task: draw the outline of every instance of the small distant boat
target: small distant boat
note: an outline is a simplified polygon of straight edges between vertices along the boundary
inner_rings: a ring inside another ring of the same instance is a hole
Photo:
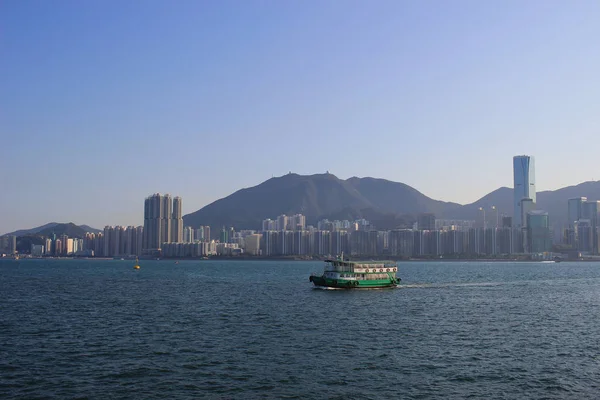
[[[139,260],[137,256],[136,258],[136,262],[133,268],[136,270],[139,270],[140,268],[139,264]]]
[[[343,260],[343,253],[341,259],[333,260],[325,260],[326,264],[323,275],[312,274],[309,279],[315,286],[324,287],[349,289],[368,288],[377,288],[396,287],[401,280],[396,276],[397,268],[397,264],[393,261],[351,261]]]

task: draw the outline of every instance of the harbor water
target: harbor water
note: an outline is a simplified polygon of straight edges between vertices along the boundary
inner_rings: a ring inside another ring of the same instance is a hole
[[[414,262],[399,263],[400,288],[381,290],[316,290],[308,280],[311,272],[323,270],[320,262],[240,261],[140,261],[141,270],[134,270],[132,260],[0,260],[0,398],[64,398],[217,399],[288,398],[417,399],[480,398],[577,399],[598,397],[600,383],[600,263]]]

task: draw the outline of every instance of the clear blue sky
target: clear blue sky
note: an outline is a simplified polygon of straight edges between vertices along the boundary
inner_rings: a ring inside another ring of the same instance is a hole
[[[399,1],[183,1],[49,1],[5,0],[0,7],[0,233],[56,221],[96,226],[143,223],[143,198],[155,192],[182,196],[185,214],[238,190],[291,171],[307,175],[328,170],[341,178],[371,176],[403,182],[436,199],[469,203],[501,186],[512,186],[512,155],[535,155],[538,190],[551,189],[600,178],[597,165],[600,133],[600,1]]]

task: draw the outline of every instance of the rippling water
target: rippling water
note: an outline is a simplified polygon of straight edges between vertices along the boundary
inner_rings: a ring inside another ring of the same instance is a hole
[[[310,272],[322,269],[321,263],[285,262],[143,261],[141,270],[133,271],[131,261],[73,260],[0,260],[0,398],[349,398],[364,399],[387,398],[594,398],[600,391],[600,263],[401,263],[399,275],[404,285],[397,289],[357,291],[314,290],[308,279]]]

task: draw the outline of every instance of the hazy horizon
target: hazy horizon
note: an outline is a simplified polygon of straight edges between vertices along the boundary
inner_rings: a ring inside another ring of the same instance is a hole
[[[138,222],[135,221],[127,223],[103,224],[90,224],[85,221],[63,220],[56,220],[50,219],[47,221],[27,227],[23,226],[13,229],[0,231],[0,236],[9,233],[19,230],[26,230],[39,227],[51,223],[73,223],[77,225],[87,225],[93,228],[100,229],[107,225],[113,226],[117,225],[130,226],[143,226],[143,200],[147,197],[156,193],[165,194],[169,194],[172,196],[176,196],[179,194],[167,192],[152,192],[146,194],[141,200],[142,204],[142,208],[140,211],[140,217]],[[183,201],[183,205],[184,215],[192,213],[213,202],[218,200],[211,201],[198,207],[191,207],[194,209],[186,209],[186,203],[184,198]],[[357,176],[341,177],[330,171],[328,172],[340,179],[346,180],[353,177],[364,178],[369,178],[386,179],[377,177]],[[467,203],[457,203],[461,205],[467,205],[476,202],[487,195],[493,192],[486,193],[476,199]],[[248,187],[256,186],[269,179],[281,177],[286,175],[288,173],[268,178],[263,181]],[[566,186],[564,187],[574,186],[592,181],[585,181]],[[537,190],[538,193],[557,189],[543,189],[541,190]],[[313,174],[298,174],[301,175],[312,175],[326,173],[324,172],[317,172]],[[493,191],[504,188],[513,189],[512,187],[502,186]],[[446,201],[448,200],[432,198],[435,200]],[[426,196],[432,197],[420,191],[422,193]],[[235,191],[237,190],[246,189],[241,187]],[[297,172],[291,171],[293,173]]]
[[[512,157],[521,154],[535,155],[538,192],[596,180],[594,140],[600,128],[597,113],[600,96],[598,38],[600,34],[600,2],[590,1],[420,2],[386,1],[368,2],[182,1],[175,3],[150,0],[144,3],[44,1],[5,1],[0,7],[2,32],[0,74],[0,166],[3,188],[0,198],[0,233],[53,222],[71,222],[93,226],[143,224],[143,198],[156,192],[182,196],[185,215],[240,189],[291,171],[304,175],[329,171],[342,179],[370,176],[408,184],[432,199],[468,204],[501,187],[512,187]]]

